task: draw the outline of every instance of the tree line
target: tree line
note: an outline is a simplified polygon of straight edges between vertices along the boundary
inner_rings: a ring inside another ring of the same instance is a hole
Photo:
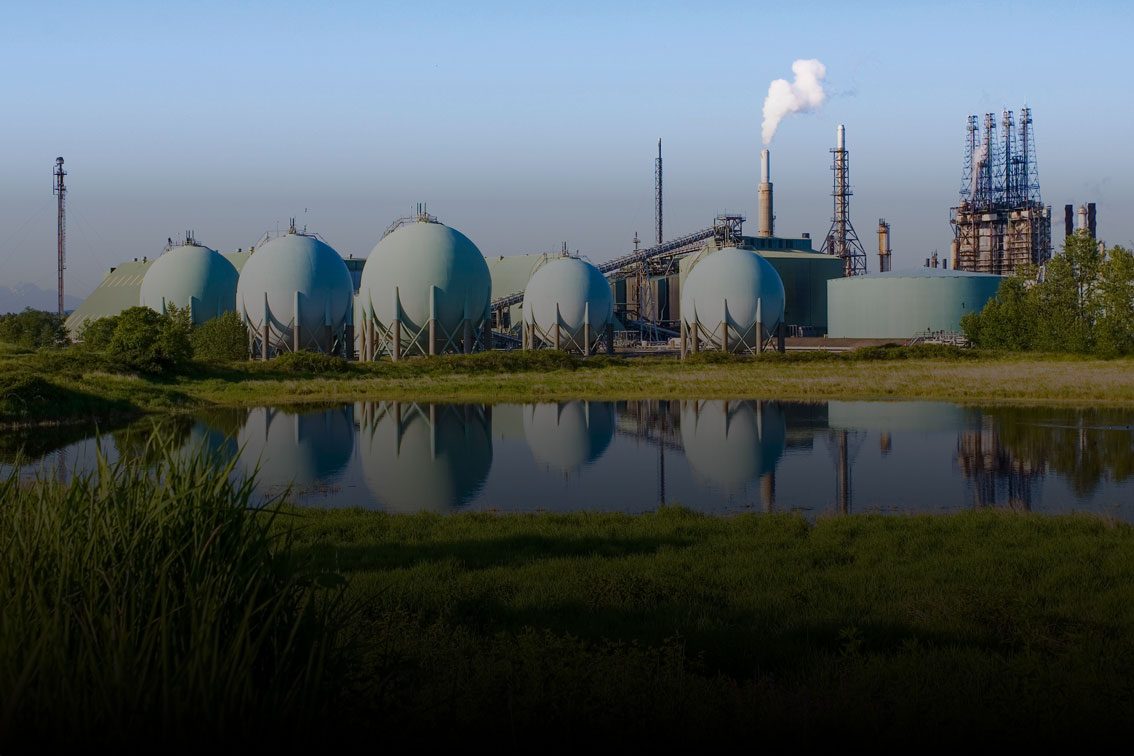
[[[1034,266],[1025,266],[1002,282],[996,296],[979,312],[968,313],[961,319],[961,327],[974,346],[992,349],[1081,353],[1107,357],[1134,354],[1134,252],[1119,245],[1104,251],[1094,238],[1082,231],[1066,238],[1062,253],[1048,262],[1042,272]]]

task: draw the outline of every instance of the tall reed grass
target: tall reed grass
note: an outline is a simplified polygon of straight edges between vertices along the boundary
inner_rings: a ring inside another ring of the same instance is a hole
[[[0,748],[59,743],[188,742],[249,737],[268,731],[283,738],[326,710],[326,680],[336,667],[336,613],[342,610],[340,578],[331,572],[308,571],[293,557],[287,528],[279,528],[279,500],[256,503],[255,480],[233,476],[235,460],[220,460],[203,451],[177,453],[156,434],[147,443],[158,453],[134,456],[112,464],[99,453],[96,469],[63,483],[42,471],[32,485],[13,472],[0,485]]]

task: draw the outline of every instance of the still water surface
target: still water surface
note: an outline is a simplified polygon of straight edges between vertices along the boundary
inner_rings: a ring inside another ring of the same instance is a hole
[[[229,456],[244,448],[239,466],[248,473],[258,465],[263,494],[292,490],[292,499],[305,506],[356,507],[402,512],[476,510],[517,511],[602,510],[644,512],[668,502],[711,513],[750,511],[799,511],[812,516],[849,512],[930,513],[989,507],[1047,512],[1088,511],[1134,521],[1134,411],[1126,409],[974,408],[935,402],[851,402],[799,403],[773,401],[665,400],[491,405],[366,402],[319,409],[251,408],[143,421],[96,437],[94,429],[65,431],[70,437],[9,438],[2,449],[10,463],[17,443],[39,461],[24,468],[29,475],[43,465],[61,475],[91,468],[99,442],[110,458],[137,453],[157,421],[187,450],[201,445]]]

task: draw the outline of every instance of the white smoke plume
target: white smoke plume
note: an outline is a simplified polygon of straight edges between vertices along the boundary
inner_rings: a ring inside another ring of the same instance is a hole
[[[827,97],[823,89],[823,80],[826,75],[826,66],[816,59],[800,59],[791,64],[795,81],[789,82],[784,79],[777,79],[771,82],[763,107],[762,137],[764,145],[769,145],[781,121],[787,114],[810,111],[821,106]]]

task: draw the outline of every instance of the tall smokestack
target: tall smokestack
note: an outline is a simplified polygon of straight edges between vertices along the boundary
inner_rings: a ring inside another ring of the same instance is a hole
[[[886,272],[891,270],[890,225],[883,219],[879,219],[878,231],[879,257],[879,272]]]
[[[1096,210],[1096,203],[1087,203],[1087,230],[1091,238],[1096,239],[1097,241]]]
[[[758,187],[758,224],[757,237],[772,237],[774,230],[773,197],[772,183],[770,181],[770,150],[764,149],[761,154],[761,181]]]

